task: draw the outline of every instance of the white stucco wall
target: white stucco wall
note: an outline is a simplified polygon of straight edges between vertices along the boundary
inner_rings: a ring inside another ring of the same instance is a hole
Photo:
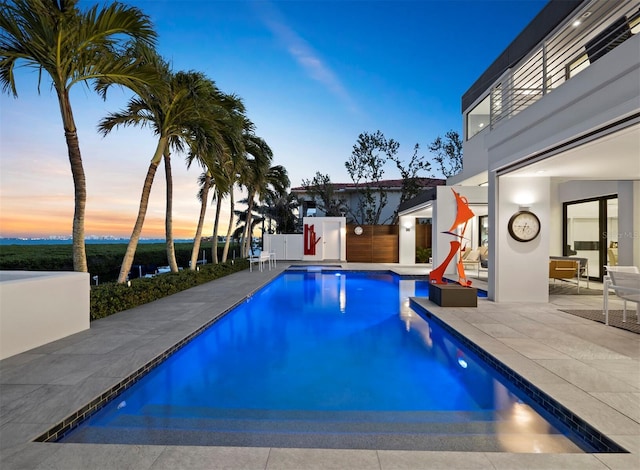
[[[89,328],[90,316],[90,282],[88,273],[62,272],[0,271],[0,359],[17,354]]]
[[[618,186],[618,232],[617,236],[618,244],[618,265],[631,265],[640,266],[640,194],[639,190],[640,186],[640,181],[619,181]]]
[[[346,217],[304,217],[303,224],[313,225],[316,235],[320,240],[316,247],[316,255],[302,255],[302,259],[306,261],[318,261],[331,260],[346,261]]]
[[[275,253],[276,260],[302,260],[303,256],[303,235],[299,234],[264,234],[264,250],[271,253]]]
[[[428,209],[418,210],[407,215],[401,216],[399,218],[399,264],[408,265],[415,264],[416,235],[415,220],[416,217],[431,217],[431,208]]]
[[[640,267],[640,181],[633,181],[632,197],[632,201],[634,201],[633,218],[633,230],[632,234],[633,248],[633,265]]]
[[[497,190],[489,194],[497,199],[490,206],[496,207],[489,226],[496,229],[490,231],[493,243],[490,242],[490,282],[493,286],[489,293],[490,298],[499,302],[548,302],[548,275],[550,240],[550,202],[551,186],[549,178],[499,177],[497,181]],[[541,225],[540,235],[531,242],[519,242],[510,237],[507,228],[510,217],[522,207],[527,207],[539,217]]]

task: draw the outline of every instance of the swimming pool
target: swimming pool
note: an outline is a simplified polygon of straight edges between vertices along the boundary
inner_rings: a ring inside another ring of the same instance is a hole
[[[408,305],[409,296],[426,295],[427,281],[403,278],[389,273],[319,272],[286,272],[182,348],[61,441],[106,443],[288,446],[452,450],[580,452],[580,447],[539,416],[510,386],[494,376],[473,353],[454,340],[437,323],[417,314]]]

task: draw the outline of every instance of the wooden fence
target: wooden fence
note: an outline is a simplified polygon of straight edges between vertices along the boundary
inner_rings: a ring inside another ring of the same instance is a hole
[[[358,225],[362,228],[362,232],[359,236],[355,232],[356,225],[348,225],[346,237],[346,257],[348,262],[391,263],[397,263],[399,260],[399,227],[396,225]]]

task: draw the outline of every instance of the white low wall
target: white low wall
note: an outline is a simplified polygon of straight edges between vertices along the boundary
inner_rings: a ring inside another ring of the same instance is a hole
[[[89,328],[90,318],[90,282],[88,273],[60,272],[0,271],[0,359],[17,354]]]
[[[276,260],[286,260],[291,261],[303,259],[303,234],[264,234],[264,250],[266,251],[275,253]]]

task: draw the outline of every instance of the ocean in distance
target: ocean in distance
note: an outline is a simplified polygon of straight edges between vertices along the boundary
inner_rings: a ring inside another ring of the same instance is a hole
[[[0,237],[0,246],[5,245],[59,245],[72,244],[72,238],[8,238]],[[125,244],[129,242],[129,238],[90,238],[85,240],[85,244]],[[165,239],[146,238],[138,240],[140,244],[159,243],[165,243]],[[190,243],[194,241],[191,239],[175,239],[173,243]]]

